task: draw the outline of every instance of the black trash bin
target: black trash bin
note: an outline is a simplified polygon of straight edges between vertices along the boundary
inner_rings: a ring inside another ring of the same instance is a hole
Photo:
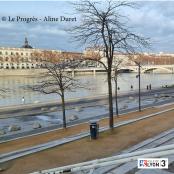
[[[97,120],[93,120],[91,121],[90,122],[90,138],[93,139],[97,139],[99,134],[99,123],[98,125]]]

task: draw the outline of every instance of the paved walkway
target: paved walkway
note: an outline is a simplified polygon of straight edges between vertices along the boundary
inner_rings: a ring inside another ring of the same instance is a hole
[[[82,123],[82,124],[71,126],[66,129],[67,130],[61,129],[57,129],[51,130],[42,134],[36,134],[32,136],[27,136],[23,138],[15,139],[11,141],[8,139],[6,140],[5,138],[0,141],[0,151],[1,153],[5,153],[18,150],[21,149],[30,147],[45,143],[59,139],[63,138],[67,138],[72,136],[84,133],[89,131],[89,123]],[[133,112],[121,115],[119,118],[115,116],[114,119],[115,124],[121,124],[126,121],[133,119],[141,118],[147,115],[151,114],[165,110],[174,108],[174,104],[172,104],[166,106],[148,109],[146,109],[141,112]],[[108,118],[106,118],[99,121],[100,128],[101,127],[106,127],[108,124]]]
[[[60,113],[57,116],[57,111],[58,107],[51,107],[50,104],[52,103],[45,103],[42,108],[41,108],[40,104],[36,104],[36,108],[31,108],[34,106],[32,105],[30,106],[26,105],[18,106],[8,107],[4,109],[0,108],[0,117],[4,118],[13,116],[18,116],[15,118],[11,118],[12,120],[9,119],[9,125],[7,119],[3,120],[5,121],[4,123],[2,119],[2,123],[1,128],[5,129],[6,133],[5,135],[1,135],[0,138],[0,142],[9,140],[34,134],[39,133],[41,133],[62,127],[62,123],[57,123],[53,120],[48,123],[43,120],[38,120],[37,118],[33,117],[28,117],[34,114],[40,114],[43,112],[51,112],[56,111],[56,113],[52,113],[53,115],[56,114],[56,119],[60,119],[61,121],[62,117]],[[97,96],[100,98],[90,98],[90,100],[82,101],[87,103],[81,103],[81,102],[75,107],[79,106],[78,107],[82,108],[82,111],[78,113],[76,112],[73,104],[67,108],[71,108],[72,109],[67,109],[67,125],[70,126],[77,124],[84,123],[82,122],[87,122],[92,118],[100,119],[105,118],[108,116],[108,111],[107,100],[103,100],[101,96]],[[171,89],[167,89],[163,90],[159,89],[160,90],[154,90],[146,92],[142,95],[147,96],[147,97],[142,98],[142,108],[151,107],[152,105],[155,106],[171,102],[173,102],[173,92]],[[135,106],[139,105],[132,101],[126,102],[125,98],[126,105],[127,109],[120,108],[119,110],[120,114],[122,114],[139,109]],[[150,94],[151,98],[152,98],[154,93],[158,93],[159,94],[162,98],[158,100],[158,102],[149,103],[148,98]],[[17,131],[11,132],[8,131],[8,126],[13,123],[21,126],[21,130]],[[33,125],[35,122],[39,122],[42,126],[42,128],[38,129],[33,129]],[[72,115],[76,115],[80,118],[78,120],[70,121],[69,122],[69,117]],[[46,120],[47,118],[51,120],[52,117],[46,116]],[[124,94],[125,97],[127,95],[127,100],[128,98],[128,94]],[[131,95],[135,95],[134,90]],[[33,120],[28,122],[26,121],[25,123],[25,120]],[[53,102],[56,106],[57,101]],[[134,103],[132,107],[128,104],[132,105],[132,102]],[[162,97],[163,96],[171,96],[169,97]],[[124,102],[119,105],[124,105]],[[97,103],[96,100],[100,100]],[[42,111],[43,107],[45,111]],[[24,122],[21,121],[23,118]],[[145,102],[146,100],[147,98],[147,103]],[[3,113],[4,111],[8,113]],[[27,117],[23,117],[21,116],[26,116]],[[93,108],[91,107],[89,106],[93,106]],[[47,107],[45,106],[48,105]]]
[[[154,136],[161,132],[172,128],[174,124],[173,110],[167,113],[163,113],[155,117],[153,117],[134,123],[116,128],[112,132],[108,131],[102,133],[97,141],[90,141],[89,137],[53,148],[46,150],[30,155],[14,160],[8,162],[4,164],[8,170],[5,171],[1,174],[23,174],[38,170],[43,169],[51,168],[79,162],[86,161],[98,158],[102,158],[106,156],[111,156],[115,152],[119,152],[133,145],[146,139]],[[29,138],[30,144],[30,146],[28,144],[29,142],[24,143],[28,138],[19,140],[1,144],[0,149],[8,152],[12,151],[16,149],[21,149],[21,147],[30,147],[32,143],[36,142],[41,144],[42,138],[48,142],[49,136],[46,136],[50,134],[52,139],[57,139],[56,133],[58,132],[54,132],[46,134],[32,137]],[[137,116],[139,118],[143,116],[148,115],[147,113],[162,111],[162,110],[173,107],[173,106],[168,106],[146,110],[138,114],[138,112],[127,115],[123,117],[115,119],[118,127],[118,120],[120,119],[124,119]],[[84,130],[85,125],[81,125],[80,130]],[[105,124],[108,124],[108,120],[105,120]],[[74,131],[71,127],[70,132]],[[61,134],[66,133],[63,130]],[[86,125],[87,130],[89,125]],[[24,144],[20,143],[23,141]]]
[[[137,167],[137,161],[132,161],[134,162],[129,162],[124,164],[102,168],[95,170],[93,174],[154,174],[173,174],[169,171],[172,171],[174,168],[173,169],[169,167],[169,170],[146,170],[139,170]],[[167,131],[166,131],[152,138],[146,140],[128,149],[123,151],[120,153],[118,154],[122,154],[136,151],[140,150],[144,150],[149,148],[153,148],[165,145],[174,144],[174,129],[172,129]],[[166,156],[169,160],[169,165],[173,163],[174,161],[174,155]],[[119,155],[117,154],[119,153],[115,154],[113,155]]]
[[[45,143],[34,146],[29,148],[25,148],[17,151],[12,151],[14,152],[7,153],[0,155],[0,163],[15,159],[21,157],[38,152],[55,147],[57,147],[64,144],[74,141],[79,140],[85,137],[89,136],[89,131],[85,132],[75,135],[61,139],[52,141]],[[167,114],[174,111],[174,108],[170,109],[169,109],[159,112],[155,113],[140,117],[141,118],[136,118],[128,120],[114,124],[114,128],[118,128],[123,126],[138,122],[138,121],[146,119],[153,117],[159,116],[160,115],[161,117],[163,113]],[[104,127],[99,129],[100,133],[106,131],[110,129],[108,127]]]

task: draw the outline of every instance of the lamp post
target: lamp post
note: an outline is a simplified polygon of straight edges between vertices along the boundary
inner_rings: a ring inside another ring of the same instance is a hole
[[[118,68],[119,66],[122,62],[122,60],[117,61],[119,60],[116,61],[115,59],[113,63],[114,65],[114,75],[115,89],[115,101],[116,113],[117,117],[119,115],[118,108],[118,91],[116,90],[119,90],[118,87],[119,89],[118,84],[118,75],[119,73]]]
[[[116,71],[118,71],[116,66],[115,70],[115,74],[114,78],[115,84],[115,102],[116,106],[115,104],[116,108],[116,114],[118,117],[118,97],[117,88],[118,88],[117,85],[118,87],[117,82],[117,78],[118,72]]]
[[[141,111],[141,67],[140,62],[136,62],[135,60],[135,62],[138,67],[138,75],[136,77],[138,78],[139,82],[139,111]]]

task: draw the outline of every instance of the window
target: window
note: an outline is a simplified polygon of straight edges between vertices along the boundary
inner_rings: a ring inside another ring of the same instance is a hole
[[[8,55],[8,52],[5,52],[6,55]]]
[[[13,52],[11,52],[11,55],[13,55]]]
[[[2,55],[2,51],[0,51],[0,55]]]
[[[23,55],[22,51],[21,54],[22,55]]]
[[[13,69],[15,69],[14,64],[12,62],[11,67]]]
[[[7,63],[6,68],[7,69],[9,69],[9,65]]]
[[[17,53],[16,51],[16,55],[19,55],[18,51]]]

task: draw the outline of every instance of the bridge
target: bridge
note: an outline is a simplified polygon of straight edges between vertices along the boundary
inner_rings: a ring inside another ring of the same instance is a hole
[[[141,73],[174,73],[174,65],[142,65],[141,68]],[[106,72],[106,70],[102,67],[84,67],[86,68],[82,68],[72,69],[74,70],[70,69],[67,69],[67,71],[72,72],[73,76],[75,75],[73,74],[80,73],[91,73],[96,74],[98,72]],[[123,65],[118,69],[121,72],[133,72],[137,73],[138,71],[138,66],[133,65],[129,66]],[[114,67],[113,70],[114,72]]]
[[[156,73],[174,73],[174,64],[170,65],[142,65],[141,68],[141,73],[149,73],[147,72]],[[89,68],[85,67],[87,68],[80,68],[72,70],[66,70],[68,71],[72,71],[73,74],[76,73],[92,72],[94,74],[97,72],[105,72],[105,69],[102,67],[87,67]],[[121,72],[136,72],[137,74],[138,70],[138,66],[134,65],[129,66],[123,65],[118,68],[118,70]],[[114,72],[114,67],[113,70]]]
[[[171,65],[142,65],[141,69],[141,73],[146,73],[150,72],[157,73],[174,73],[174,66],[173,64]],[[138,72],[138,66],[132,65],[134,66],[124,66],[120,67],[119,71],[120,70],[121,71],[134,72]]]
[[[39,74],[45,72],[45,70],[44,68],[40,68],[18,69],[1,69],[0,67],[0,76],[11,75],[34,75]],[[155,73],[174,73],[174,64],[170,64],[172,65],[142,65],[141,69],[141,73],[146,73],[150,72]],[[105,68],[103,67],[98,66],[94,65],[94,66],[79,67],[75,69],[66,69],[67,72],[71,72],[73,76],[76,74],[94,74],[99,73],[106,72]],[[137,73],[138,71],[138,66],[134,65],[126,66],[128,65],[119,65],[121,66],[117,69],[121,72],[133,72]],[[113,70],[114,72],[114,67]]]
[[[34,75],[42,73],[46,71],[46,69],[40,68],[36,69],[14,69],[16,70],[10,69],[0,69],[0,76],[11,75]],[[172,65],[142,65],[141,69],[141,73],[145,73],[149,72],[156,73],[174,73],[174,64]],[[98,67],[92,66],[94,67],[81,67],[74,69],[66,69],[67,72],[71,72],[73,76],[76,74],[94,74],[99,73],[106,72],[105,68],[103,67]],[[133,72],[137,73],[138,71],[138,66],[133,65],[129,66],[125,65],[122,65],[117,69],[121,72]],[[113,70],[114,72],[114,67]]]

